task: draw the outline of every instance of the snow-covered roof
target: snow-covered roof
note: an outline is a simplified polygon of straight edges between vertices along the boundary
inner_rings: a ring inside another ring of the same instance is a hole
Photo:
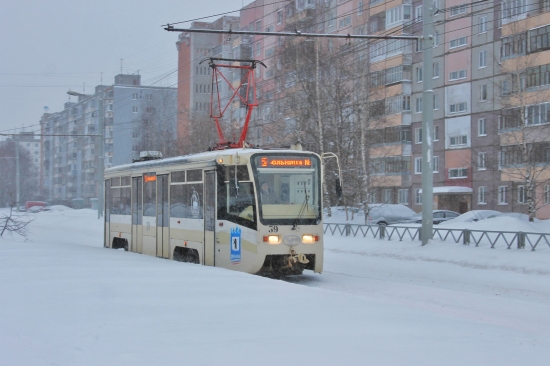
[[[440,187],[433,187],[433,192],[434,194],[453,193],[472,193],[473,189],[469,187],[451,186],[442,186]],[[422,189],[420,189],[419,193],[422,193]]]

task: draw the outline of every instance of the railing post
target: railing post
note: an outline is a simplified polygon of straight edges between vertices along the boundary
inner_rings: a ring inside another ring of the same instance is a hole
[[[517,239],[517,249],[524,249],[525,247],[525,238],[526,234],[522,232],[518,232]]]
[[[464,229],[463,232],[463,244],[465,245],[469,245],[470,243],[470,234],[471,234],[470,230],[466,229]]]
[[[350,234],[351,228],[349,224],[346,224],[345,227],[345,232],[346,236],[349,236]]]
[[[421,228],[416,229],[418,230],[418,236],[420,241],[422,241],[422,232]]]
[[[380,239],[384,239],[385,237],[385,226],[387,225],[379,225],[379,233]]]

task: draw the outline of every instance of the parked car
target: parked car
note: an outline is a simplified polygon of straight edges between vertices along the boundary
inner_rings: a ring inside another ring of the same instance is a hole
[[[499,216],[503,213],[497,211],[491,210],[472,210],[456,217],[456,218],[445,221],[445,224],[448,224],[460,222],[474,222]]]
[[[529,215],[521,213],[515,212],[506,212],[504,213],[500,213],[502,214],[498,216],[500,217],[504,217],[503,216],[507,217],[511,217],[519,219],[523,221],[529,221]],[[539,222],[540,220],[536,218],[535,217],[534,222]]]
[[[441,222],[456,218],[461,215],[457,212],[446,210],[433,210],[433,224],[437,225]],[[401,221],[398,223],[422,223],[422,213],[418,213],[411,218],[406,220]]]
[[[409,219],[416,214],[413,210],[406,206],[399,204],[369,204],[369,211],[367,219],[367,224],[389,225],[394,224],[403,220]]]

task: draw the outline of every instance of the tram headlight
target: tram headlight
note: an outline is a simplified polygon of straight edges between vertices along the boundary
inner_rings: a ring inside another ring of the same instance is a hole
[[[263,241],[266,242],[270,244],[278,244],[280,243],[280,239],[279,235],[270,235],[268,236],[263,236]]]
[[[316,242],[319,240],[319,236],[311,235],[303,235],[302,238],[302,242],[307,244],[311,244]]]

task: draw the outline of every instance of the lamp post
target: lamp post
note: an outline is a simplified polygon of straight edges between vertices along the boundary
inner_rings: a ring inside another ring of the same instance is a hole
[[[72,91],[67,91],[67,95],[89,98],[93,97],[97,95],[98,100],[99,124],[98,128],[100,132],[97,137],[98,140],[97,145],[99,151],[98,152],[97,180],[98,188],[97,190],[98,194],[97,201],[98,219],[103,216],[104,198],[103,184],[104,162],[104,140],[105,136],[104,125],[103,97],[102,95],[103,91],[102,90],[95,95],[89,95],[76,92]]]

